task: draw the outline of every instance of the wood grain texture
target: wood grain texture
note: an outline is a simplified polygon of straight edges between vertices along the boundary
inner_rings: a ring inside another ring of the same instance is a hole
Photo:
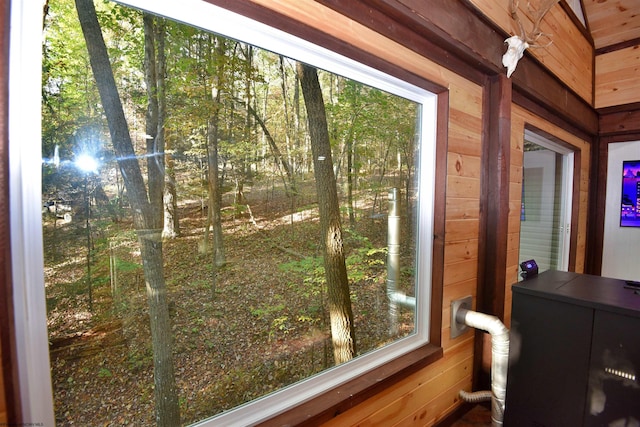
[[[435,363],[431,367],[420,372],[397,383],[382,393],[369,400],[366,404],[360,405],[324,424],[325,427],[334,427],[374,425],[396,425],[409,420],[409,423],[402,425],[429,425],[421,415],[425,406],[430,404],[441,410],[451,410],[450,406],[455,400],[447,396],[443,399],[443,392],[455,385],[465,388],[470,386],[471,378],[472,352],[473,336],[468,334],[456,345],[451,347],[446,353],[445,358]],[[431,418],[442,416],[445,412],[431,413]]]
[[[471,389],[474,351],[474,333],[470,331],[454,340],[450,338],[450,300],[469,295],[476,296],[478,272],[483,126],[483,88],[479,82],[484,73],[503,71],[495,67],[503,51],[492,51],[489,58],[482,38],[472,31],[476,28],[492,40],[497,38],[495,31],[478,20],[469,21],[461,39],[451,42],[452,54],[442,50],[442,46],[432,46],[439,62],[425,57],[427,53],[387,36],[360,22],[355,21],[313,0],[258,0],[230,2],[223,0],[208,0],[232,8],[260,9],[266,22],[276,16],[283,19],[282,27],[299,36],[325,37],[326,46],[348,54],[357,51],[358,58],[370,59],[369,63],[436,92],[446,90],[447,115],[440,128],[446,127],[447,137],[446,179],[439,188],[445,189],[436,196],[445,198],[444,230],[442,234],[444,256],[443,269],[442,310],[438,309],[443,357],[398,381],[325,423],[329,426],[360,425],[431,425],[456,410],[461,404],[457,396],[459,389]],[[519,239],[519,206],[522,166],[522,137],[526,125],[533,125],[576,146],[582,153],[579,187],[579,203],[576,240],[576,272],[584,269],[584,257],[589,156],[588,144],[565,130],[514,104],[510,138],[511,146],[508,178],[509,215],[507,228],[505,318],[510,318],[511,297],[510,286],[518,276],[517,258]],[[585,53],[582,34],[576,38],[559,11],[554,10],[548,21],[550,32],[557,31],[563,41],[556,39],[551,50],[531,54],[584,100],[577,109],[561,107],[571,104],[561,100],[574,95],[563,90],[560,83],[550,89],[543,84],[530,96],[559,108],[575,122],[582,123],[585,109],[592,102],[590,84],[584,85],[584,79],[590,79],[592,62],[588,53],[576,63],[568,59]],[[505,18],[504,0],[472,0],[507,33],[512,30]],[[466,45],[487,59],[466,71],[461,69],[471,58],[462,47]],[[513,83],[522,87],[555,78],[540,80],[525,73],[528,68],[533,75],[539,67],[524,67],[525,74]],[[438,12],[449,16],[459,2],[440,0]],[[421,5],[429,21],[436,21],[419,1],[407,1],[403,4]],[[411,39],[411,43],[428,42],[419,36]],[[452,22],[459,26],[466,23]]]
[[[640,22],[638,18],[640,15],[640,3],[636,0],[611,0],[607,1],[585,0],[583,2],[589,21],[589,25],[594,41],[596,49],[599,49],[634,39],[640,38]]]
[[[443,289],[441,317],[441,345],[444,351],[444,357],[348,410],[324,425],[378,424],[383,421],[391,425],[415,418],[416,425],[423,425],[425,405],[429,407],[429,420],[441,419],[461,404],[451,396],[457,396],[457,387],[470,387],[472,379],[473,333],[449,340],[449,298],[475,294],[477,278],[478,212],[480,192],[480,170],[483,88],[408,48],[383,36],[379,33],[313,1],[254,0],[261,7],[272,9],[294,21],[303,21],[307,26],[329,34],[347,44],[363,50],[438,86],[448,89],[448,101],[447,122],[440,124],[447,127],[447,163],[453,158],[460,162],[459,168],[448,169],[444,192],[448,209],[445,216]]]
[[[594,73],[593,61],[594,52],[590,42],[558,3],[544,18],[540,28],[544,34],[550,34],[550,39],[543,37],[539,42],[543,45],[550,41],[552,42],[549,46],[527,50],[527,55],[531,55],[589,104],[593,104],[593,98],[592,81]],[[508,34],[515,35],[519,33],[518,27],[511,17],[509,11],[509,0],[469,0],[478,10]],[[522,1],[519,8],[521,20],[526,30],[532,27],[531,13],[527,9],[527,2]],[[532,6],[536,8],[539,2],[531,1]]]
[[[630,140],[634,140],[634,134],[640,133],[640,103],[637,103],[631,106],[626,106],[626,110],[622,111],[601,112],[599,121],[600,135],[604,137],[619,136],[623,136],[630,135]]]
[[[4,383],[4,376],[3,369],[0,369],[0,425],[8,425],[8,420],[7,407]],[[2,347],[0,344],[0,360],[2,360]]]
[[[404,46],[422,56],[430,58],[436,63],[478,84],[484,84],[484,78],[489,75],[506,73],[500,59],[505,49],[504,40],[510,33],[490,20],[481,16],[481,11],[468,0],[431,0],[427,2],[419,0],[363,0],[346,2],[342,0],[316,0],[319,2]],[[591,83],[592,79],[588,76],[590,97],[586,100],[566,85],[531,54],[527,54],[520,61],[517,72],[512,76],[514,91],[549,110],[577,128],[593,134],[597,132],[597,118],[592,106],[593,91]],[[589,52],[589,65],[593,69],[593,53]],[[500,3],[507,0],[495,0]]]
[[[595,108],[601,108],[625,104],[630,104],[640,102],[640,79],[638,76],[640,68],[640,43],[636,45],[619,50],[599,55],[596,58],[595,97]]]
[[[574,177],[574,198],[572,226],[572,241],[573,271],[583,273],[585,266],[587,223],[589,194],[590,146],[589,142],[574,135],[513,103],[512,111],[511,132],[511,168],[521,170],[523,159],[524,128],[536,128],[555,139],[571,146],[580,160],[576,163],[576,173]],[[505,324],[509,327],[511,318],[511,285],[517,281],[519,272],[518,259],[519,247],[521,187],[521,175],[512,174],[511,179],[509,223],[509,237],[507,241],[508,264],[505,286]]]

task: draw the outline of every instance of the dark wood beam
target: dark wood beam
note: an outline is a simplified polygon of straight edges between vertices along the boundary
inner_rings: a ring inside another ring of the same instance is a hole
[[[543,119],[548,122],[557,126],[586,141],[592,141],[594,133],[588,132],[581,128],[576,127],[572,125],[565,120],[553,110],[549,109],[546,105],[537,102],[518,90],[518,89],[514,84],[513,97],[513,102]]]
[[[480,236],[479,267],[480,277],[478,301],[480,311],[503,318],[504,312],[504,284],[506,280],[506,258],[508,227],[507,221],[509,209],[510,165],[511,139],[511,112],[512,86],[509,79],[501,74],[488,78],[484,93],[484,114],[482,151],[482,191],[480,205]]]
[[[611,45],[602,47],[595,50],[595,56],[600,55],[631,47],[635,46],[640,45],[640,38],[636,38],[634,39],[628,40]]]
[[[603,251],[605,210],[606,204],[606,188],[608,153],[608,142],[601,138],[596,138],[591,147],[590,181],[589,186],[589,208],[587,214],[587,239],[588,243],[585,258],[585,273],[596,275],[601,275]]]
[[[640,102],[633,104],[628,104],[611,108],[599,110],[600,115],[599,120],[599,134],[604,137],[615,136],[633,135],[640,132]]]
[[[483,101],[483,122],[480,215],[477,295],[476,300],[476,310],[497,316],[500,320],[504,318],[506,271],[508,228],[509,198],[511,137],[511,116],[512,88],[511,81],[502,73],[486,79]],[[489,386],[489,372],[483,368],[490,365],[490,360],[485,360],[487,353],[484,349],[486,345],[483,331],[476,331],[474,358],[474,390],[483,389]]]
[[[504,39],[509,35],[489,21],[467,0],[372,0],[354,1],[332,0],[315,0],[320,3],[376,31],[468,79],[481,85],[485,76],[505,73],[501,60],[504,51]],[[597,115],[591,106],[569,89],[528,53],[521,60],[516,71],[512,77],[514,89],[534,103],[540,104],[554,116],[586,134],[596,135],[598,127]],[[247,0],[206,0],[211,3],[228,9],[310,41],[437,93],[441,92],[441,87],[425,87],[425,82],[411,73],[359,49],[335,37]]]
[[[604,235],[604,222],[606,203],[606,186],[608,171],[608,158],[609,144],[614,143],[634,141],[640,140],[640,103],[636,103],[599,109],[599,135],[592,144],[589,195],[589,205],[587,223],[587,248],[585,262],[585,273],[600,275],[602,266]]]
[[[478,17],[457,1],[445,1],[437,0],[428,2],[428,10],[435,14],[420,14],[412,5],[402,1],[384,0],[371,0],[346,2],[341,0],[315,0],[374,30],[445,67],[478,84],[482,84],[485,74],[499,72],[502,67],[500,61],[479,59],[485,54],[489,54],[485,49],[475,52],[466,45],[464,40],[455,40],[442,28],[435,23],[439,20],[458,21],[464,20],[470,31],[478,31],[485,34],[478,34],[477,37],[486,37],[495,38],[496,34],[483,25],[478,25]],[[424,9],[421,1],[417,4]],[[468,35],[465,39],[470,40]]]
[[[475,74],[470,74],[470,69],[489,75],[506,73],[501,61],[505,49],[504,39],[510,35],[490,22],[467,0],[371,0],[346,2],[341,0],[316,0],[321,3],[373,29],[467,78],[481,85]],[[525,53],[512,77],[514,90],[550,111],[571,126],[591,135],[597,134],[598,124],[597,114],[591,106],[565,85],[529,53]]]
[[[382,4],[402,4],[406,11],[402,20],[407,21],[407,14],[415,20],[419,27],[427,27],[449,51],[454,53],[461,52],[461,56],[471,58],[467,61],[472,65],[475,61],[477,67],[487,70],[487,74],[502,73],[504,69],[501,60],[504,50],[504,39],[510,35],[489,24],[488,20],[470,2],[462,0],[430,0],[426,2],[422,0],[371,0],[371,3]]]
[[[561,127],[566,128],[567,124],[579,130],[584,134],[593,135],[598,134],[598,115],[592,107],[570,90],[554,76],[549,73],[540,63],[529,55],[525,55],[520,61],[516,71],[512,76],[514,91],[545,108],[555,117],[554,122],[562,121],[567,123]]]

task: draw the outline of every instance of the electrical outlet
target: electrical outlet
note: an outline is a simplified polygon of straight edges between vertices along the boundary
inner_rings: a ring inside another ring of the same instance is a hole
[[[450,336],[452,339],[457,337],[461,335],[468,330],[468,326],[462,322],[459,322],[456,318],[457,313],[460,308],[463,308],[467,310],[472,310],[472,296],[468,296],[463,298],[451,301],[451,319]]]

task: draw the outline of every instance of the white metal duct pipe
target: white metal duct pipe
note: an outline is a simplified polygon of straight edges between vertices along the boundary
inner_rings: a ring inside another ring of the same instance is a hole
[[[456,321],[477,329],[483,330],[490,333],[492,340],[492,357],[491,374],[492,426],[502,426],[505,406],[506,388],[509,350],[509,331],[505,326],[497,317],[473,311],[460,307],[455,315]],[[463,392],[459,393],[465,401],[478,401],[488,397],[487,393],[482,391],[474,393]]]
[[[415,308],[416,304],[415,297],[407,296],[404,292],[396,291],[388,295],[391,302],[397,305],[401,305],[410,308]]]
[[[387,243],[388,247],[387,262],[387,294],[389,298],[389,328],[391,334],[395,334],[397,330],[397,315],[398,309],[395,297],[400,266],[400,217],[398,214],[398,193],[397,188],[391,188],[388,194],[388,239]]]
[[[390,333],[395,334],[397,331],[397,326],[398,304],[412,308],[416,305],[414,297],[408,296],[401,292],[397,291],[397,284],[399,279],[400,265],[400,222],[398,192],[398,188],[391,188],[388,194],[388,232],[387,279],[387,295],[389,299],[389,307]]]

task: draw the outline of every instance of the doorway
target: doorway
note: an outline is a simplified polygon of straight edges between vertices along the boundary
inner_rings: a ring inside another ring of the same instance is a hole
[[[572,150],[525,129],[521,214],[519,263],[532,259],[536,260],[540,272],[548,270],[567,270],[569,261],[574,155]]]

